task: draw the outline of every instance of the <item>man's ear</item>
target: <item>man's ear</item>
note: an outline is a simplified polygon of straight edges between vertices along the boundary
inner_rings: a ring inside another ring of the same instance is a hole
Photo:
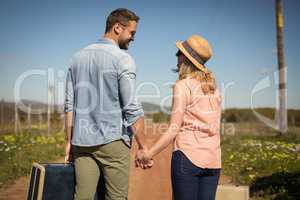
[[[122,32],[123,29],[122,28],[120,24],[118,23],[116,23],[113,27],[114,32],[118,35]]]

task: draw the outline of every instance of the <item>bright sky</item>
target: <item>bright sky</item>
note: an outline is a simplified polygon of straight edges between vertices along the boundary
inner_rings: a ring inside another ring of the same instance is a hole
[[[228,87],[223,98],[225,107],[250,107],[251,97],[253,93],[253,106],[263,106],[272,107],[276,105],[276,94],[277,66],[275,20],[275,0],[219,0],[175,1],[135,1],[65,0],[28,0],[24,1],[16,0],[1,0],[0,5],[0,98],[7,100],[14,100],[14,87],[25,73],[30,74],[34,69],[47,74],[47,69],[51,68],[55,74],[56,102],[61,103],[64,95],[63,88],[65,76],[69,60],[74,53],[85,46],[94,42],[103,35],[106,18],[111,11],[120,7],[125,7],[134,11],[141,19],[139,23],[135,41],[130,46],[129,52],[136,61],[138,70],[137,75],[140,100],[157,103],[164,101],[170,102],[171,89],[169,84],[175,82],[177,76],[170,70],[176,66],[175,45],[176,40],[184,40],[193,34],[199,34],[206,38],[212,44],[214,55],[207,65],[215,74],[221,90],[224,86]],[[299,64],[300,30],[299,22],[300,16],[300,1],[296,0],[284,1],[284,27],[285,59],[287,68],[288,108],[300,108],[299,78],[300,72]],[[47,98],[47,75],[32,75],[21,82],[20,93],[22,98],[46,102]],[[261,91],[254,92],[258,86],[264,87]],[[145,98],[140,95],[151,95]]]

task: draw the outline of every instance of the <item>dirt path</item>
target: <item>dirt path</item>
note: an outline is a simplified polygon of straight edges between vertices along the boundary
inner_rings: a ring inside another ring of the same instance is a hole
[[[135,167],[132,159],[130,172],[129,195],[129,200],[141,200],[139,199],[148,200],[166,200],[171,199],[171,195],[172,191],[171,189],[170,174],[170,162],[172,147],[170,146],[159,154],[155,159],[155,164],[151,169],[147,170],[143,170]],[[0,189],[0,200],[19,200],[26,199],[28,186],[29,182],[29,177],[25,176],[18,179],[12,184],[4,187]],[[147,134],[147,143],[150,145],[154,143],[159,137],[159,130],[152,131],[153,127],[148,133],[157,133],[155,134]],[[221,175],[220,184],[226,184],[231,182],[231,178]],[[136,145],[133,145],[131,153],[133,158],[136,151]],[[54,162],[62,162],[64,158],[62,158]]]

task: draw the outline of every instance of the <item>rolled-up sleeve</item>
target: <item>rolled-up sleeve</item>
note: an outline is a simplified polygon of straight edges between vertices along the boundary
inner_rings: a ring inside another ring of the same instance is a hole
[[[129,127],[130,126],[139,118],[145,115],[141,105],[137,100],[135,86],[136,88],[136,68],[135,63],[131,56],[127,55],[123,57],[119,61],[118,65],[119,69],[118,74],[119,90],[122,110],[123,118],[123,123],[125,127]]]
[[[65,96],[65,100],[64,111],[67,112],[71,112],[73,111],[74,103],[74,95],[73,84],[72,77],[71,68],[69,68],[67,74],[66,81]]]

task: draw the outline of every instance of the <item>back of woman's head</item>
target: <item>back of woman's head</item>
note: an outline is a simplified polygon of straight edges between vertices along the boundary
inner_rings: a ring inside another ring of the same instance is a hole
[[[190,77],[188,78],[193,78],[197,80],[198,80],[201,85],[202,90],[204,94],[212,94],[214,93],[216,89],[216,85],[215,78],[212,72],[208,70],[209,71],[205,72],[199,69],[183,54],[179,51],[178,51],[176,55],[178,56],[182,56],[181,62],[179,63],[178,64],[178,68],[176,71],[179,75],[179,80],[181,80]]]

